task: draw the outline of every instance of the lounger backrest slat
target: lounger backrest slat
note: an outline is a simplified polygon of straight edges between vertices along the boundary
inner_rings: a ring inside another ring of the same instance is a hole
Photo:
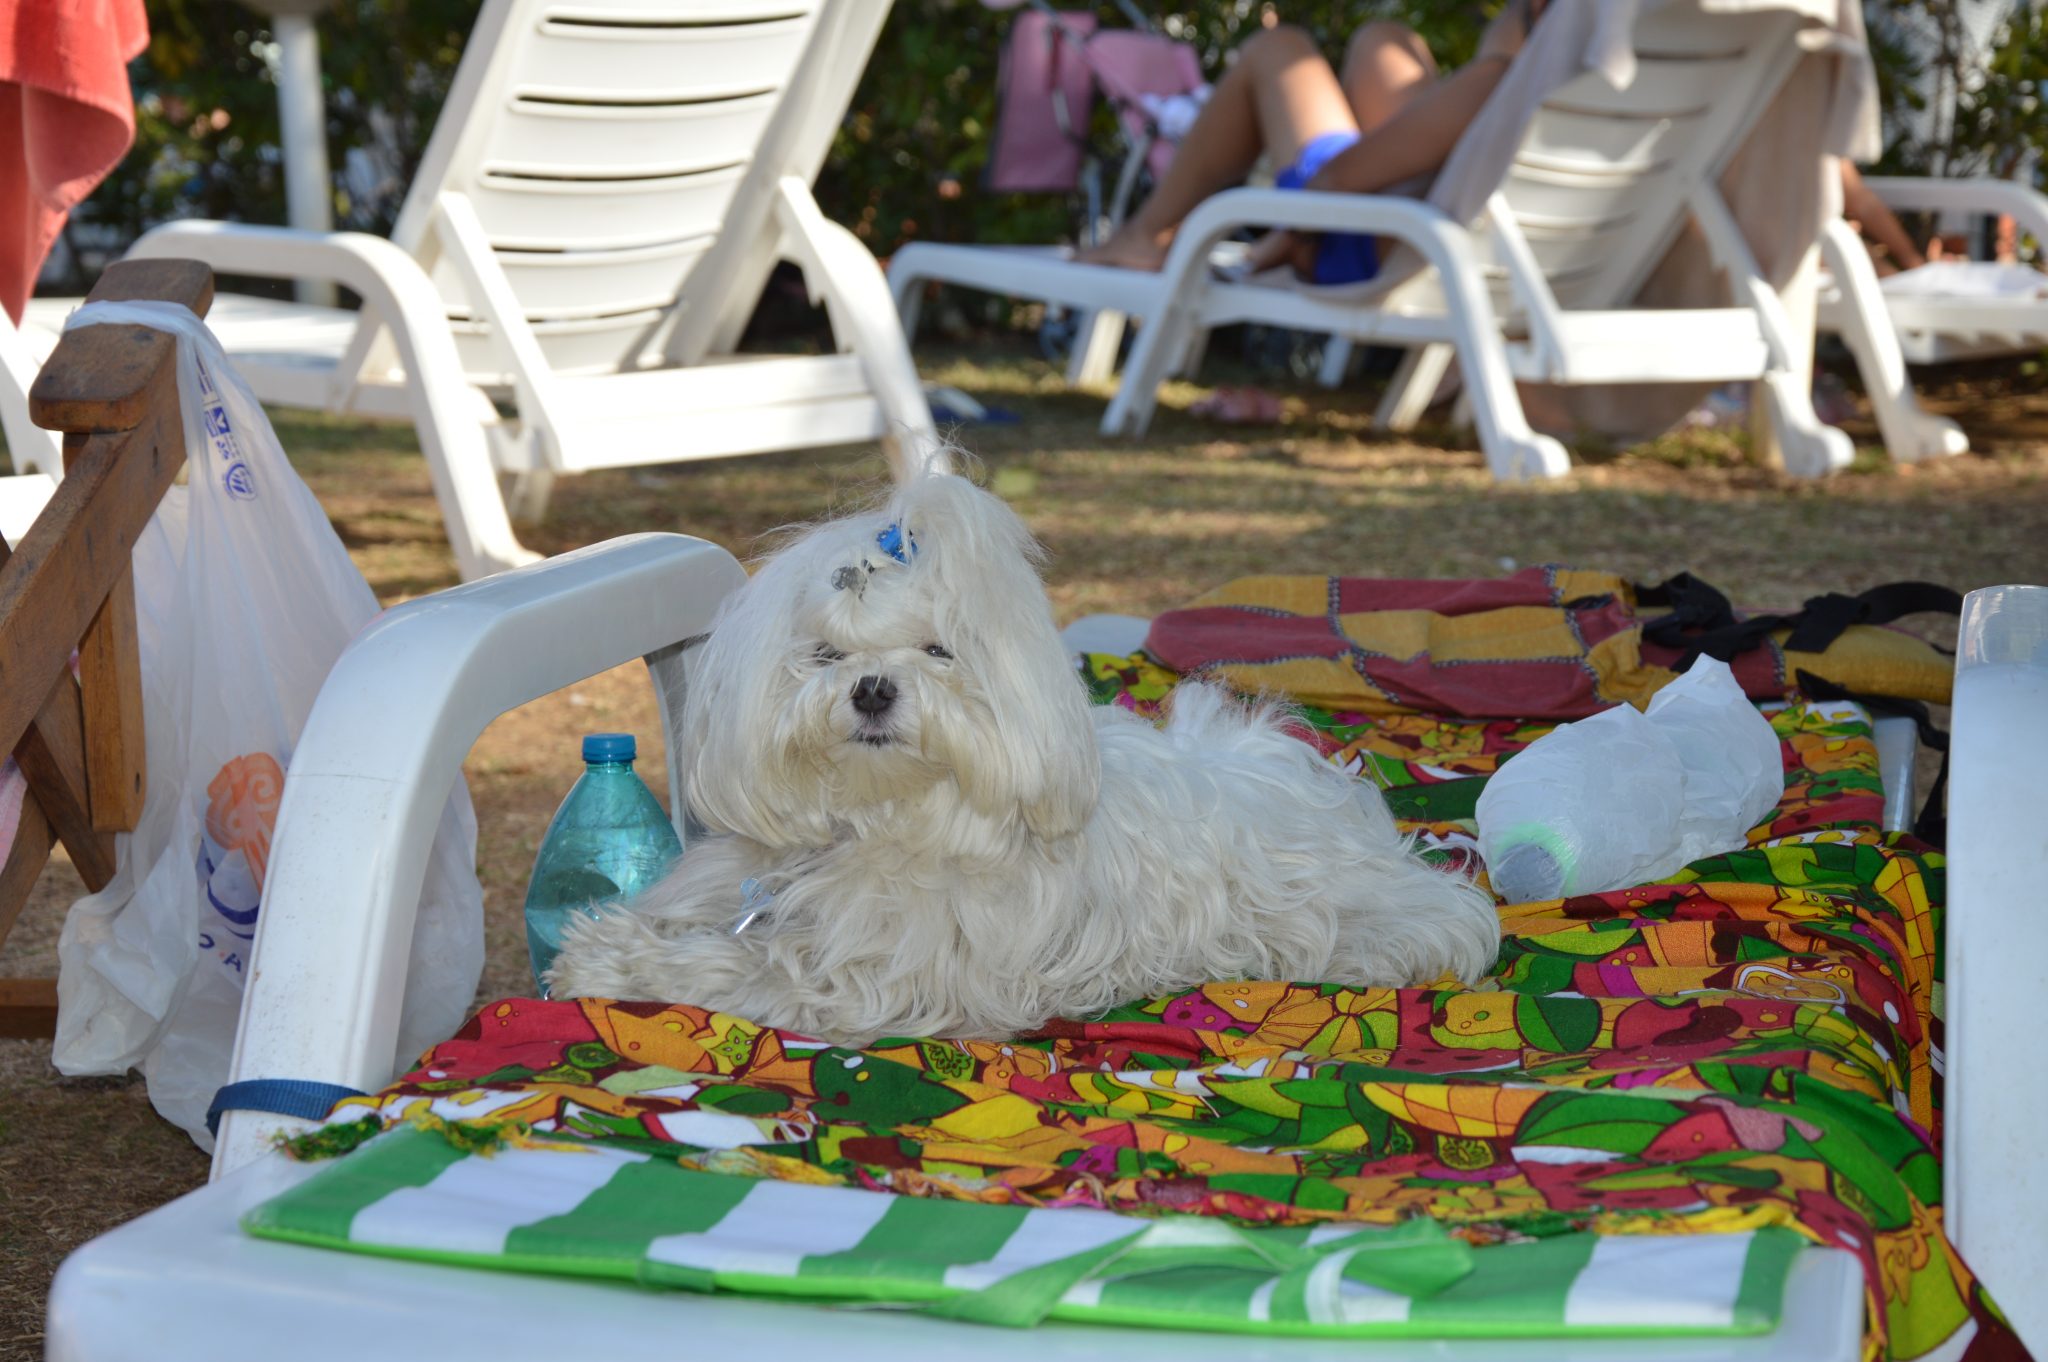
[[[484,173],[564,180],[702,173],[747,162],[775,105],[776,92],[759,90],[665,102],[600,102],[534,94],[517,95],[505,103],[484,153]]]
[[[1668,0],[1643,10],[1632,36],[1638,71],[1626,89],[1616,89],[1597,73],[1587,73],[1552,92],[1532,120],[1500,192],[1562,307],[1601,308],[1622,305],[1656,264],[1683,223],[1691,188],[1717,175],[1795,60],[1797,17],[1787,12],[1704,13],[1695,0]]]
[[[394,239],[419,254],[447,305],[467,371],[478,381],[497,382],[506,363],[478,317],[463,276],[430,229],[437,196],[452,191],[466,195],[550,367],[561,373],[612,373],[654,362],[693,268],[718,239],[829,0],[488,0]],[[844,109],[818,112],[836,123]]]

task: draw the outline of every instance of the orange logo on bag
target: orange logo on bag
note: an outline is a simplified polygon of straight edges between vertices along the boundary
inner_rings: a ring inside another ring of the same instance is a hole
[[[205,820],[207,836],[225,852],[241,851],[259,890],[264,882],[271,839],[285,773],[276,759],[267,753],[259,752],[237,757],[226,762],[207,787],[209,802]]]

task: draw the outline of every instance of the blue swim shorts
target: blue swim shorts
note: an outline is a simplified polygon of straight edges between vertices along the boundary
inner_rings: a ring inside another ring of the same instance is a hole
[[[1355,284],[1375,277],[1380,266],[1374,237],[1362,234],[1324,233],[1320,236],[1311,283],[1319,285]],[[1345,131],[1325,133],[1308,142],[1294,162],[1275,174],[1275,187],[1287,190],[1301,190],[1329,161],[1360,141],[1360,133]]]

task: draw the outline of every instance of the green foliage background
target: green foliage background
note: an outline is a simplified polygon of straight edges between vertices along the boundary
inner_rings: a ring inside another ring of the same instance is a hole
[[[993,196],[979,187],[995,112],[998,60],[1009,19],[970,0],[897,0],[818,189],[821,205],[884,254],[908,238],[994,242],[1056,240],[1071,230],[1077,207],[1054,196]],[[79,213],[73,243],[96,236],[115,251],[149,225],[178,215],[283,222],[283,185],[266,21],[234,0],[151,0],[151,47],[132,67],[140,122],[134,151]],[[1886,170],[2008,174],[2048,159],[2048,11],[2017,7],[1988,54],[1970,52],[1960,35],[1963,10],[1998,0],[1866,0],[1887,116]],[[340,0],[319,19],[338,224],[370,231],[387,230],[419,159],[478,8],[478,0]],[[1447,67],[1468,57],[1495,0],[1286,0],[1277,16],[1311,29],[1334,58],[1351,30],[1374,18],[1400,19],[1420,31]],[[1172,0],[1150,12],[1171,33],[1195,44],[1211,74],[1273,6],[1251,0]],[[1956,69],[1934,85],[1944,115],[1917,136],[1910,127],[1926,102],[1908,30],[1921,34],[1917,49]],[[348,149],[374,145],[388,152],[369,193],[352,193],[340,173]],[[1988,79],[1967,75],[1988,57]],[[1105,5],[1105,23],[1125,22]]]

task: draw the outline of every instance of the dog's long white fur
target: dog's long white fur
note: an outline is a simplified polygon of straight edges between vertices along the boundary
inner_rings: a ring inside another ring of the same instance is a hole
[[[1327,764],[1282,728],[1280,712],[1199,683],[1179,686],[1163,730],[1121,709],[1091,705],[1055,629],[1029,532],[1003,502],[956,476],[925,476],[903,487],[883,509],[814,527],[776,555],[732,599],[695,659],[682,727],[691,807],[714,835],[694,841],[672,874],[621,910],[572,925],[550,977],[553,995],[687,1001],[847,1045],[895,1034],[996,1038],[1213,980],[1311,980],[1386,986],[1482,975],[1498,951],[1498,919],[1489,896],[1464,878],[1426,866],[1402,839],[1376,790]],[[898,694],[883,713],[863,716],[851,699],[862,677],[887,679]],[[738,935],[750,878],[775,895]],[[892,560],[876,538],[891,523],[905,531],[908,563]]]

